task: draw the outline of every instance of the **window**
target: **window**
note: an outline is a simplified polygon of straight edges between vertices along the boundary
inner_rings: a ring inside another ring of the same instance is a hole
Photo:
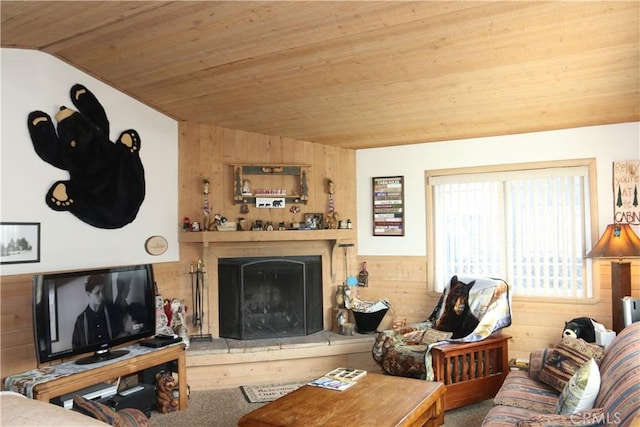
[[[471,274],[502,278],[510,284],[514,296],[585,298],[593,297],[590,272],[584,255],[591,243],[591,194],[594,160],[559,163],[516,165],[512,167],[435,171],[427,172],[427,191],[430,243],[431,278],[439,292],[454,274]]]

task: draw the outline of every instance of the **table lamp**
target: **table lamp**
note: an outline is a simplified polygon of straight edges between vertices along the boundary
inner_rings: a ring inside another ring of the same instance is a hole
[[[629,257],[636,257],[640,256],[640,239],[634,232],[628,224],[609,224],[598,242],[590,252],[585,256],[589,258],[618,258],[611,261],[612,314],[612,325],[614,332],[619,333],[624,327],[624,322],[622,308],[621,298],[625,296],[631,295],[631,277],[630,262],[623,262],[622,258]]]

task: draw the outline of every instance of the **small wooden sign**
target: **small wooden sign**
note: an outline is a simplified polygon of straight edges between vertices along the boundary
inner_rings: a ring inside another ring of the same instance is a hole
[[[166,239],[162,236],[155,235],[148,238],[145,242],[145,249],[147,253],[151,255],[158,256],[163,254],[167,251],[168,247],[168,243]]]
[[[630,160],[628,161],[617,161],[613,163],[613,179],[614,201],[614,223],[627,223],[633,225],[640,225],[640,160]]]
[[[404,176],[392,176],[390,177],[375,177],[372,179],[373,195],[373,236],[404,236],[405,231],[404,222]]]

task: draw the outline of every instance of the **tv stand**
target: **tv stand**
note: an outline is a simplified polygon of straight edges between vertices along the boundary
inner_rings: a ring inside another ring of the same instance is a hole
[[[46,366],[24,373],[11,376],[5,379],[5,389],[24,394],[28,397],[47,402],[54,398],[77,391],[102,382],[109,382],[116,378],[129,375],[173,361],[177,361],[178,373],[179,410],[187,409],[187,386],[185,345],[181,343],[159,348],[150,348],[141,346],[137,344],[126,348],[130,353],[116,359],[106,361],[96,365],[78,365],[73,361],[51,366]]]

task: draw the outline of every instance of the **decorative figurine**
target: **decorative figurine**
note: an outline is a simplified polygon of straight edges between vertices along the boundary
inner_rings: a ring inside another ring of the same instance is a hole
[[[241,172],[241,168],[240,167],[236,167],[235,171],[234,184],[234,199],[238,201],[242,201],[243,200],[242,191]]]
[[[334,211],[327,214],[326,221],[326,225],[328,229],[334,229],[338,228],[339,217],[338,213]]]
[[[332,180],[328,180],[328,189],[329,197],[328,206],[328,210],[326,222],[326,229],[334,229],[338,228],[338,214],[335,210],[333,195],[335,193],[335,189],[334,184]]]
[[[306,171],[302,171],[301,175],[300,190],[300,200],[308,200],[308,191],[307,176]]]
[[[244,179],[242,182],[242,194],[245,195],[250,195],[252,194],[251,189],[251,181],[248,179]]]
[[[189,338],[187,326],[185,318],[187,308],[185,307],[184,302],[176,298],[172,299],[170,304],[172,316],[170,326],[176,335],[180,336],[185,344],[186,348],[190,347],[189,346]]]
[[[177,411],[179,404],[178,400],[174,395],[174,391],[178,389],[178,383],[170,372],[162,371],[156,374],[156,405],[158,412],[165,414],[171,412]]]
[[[203,220],[202,227],[203,231],[209,231],[211,226],[210,219],[210,210],[209,205],[208,196],[210,192],[210,184],[209,180],[205,178],[202,182],[202,191],[204,196],[203,215]]]

